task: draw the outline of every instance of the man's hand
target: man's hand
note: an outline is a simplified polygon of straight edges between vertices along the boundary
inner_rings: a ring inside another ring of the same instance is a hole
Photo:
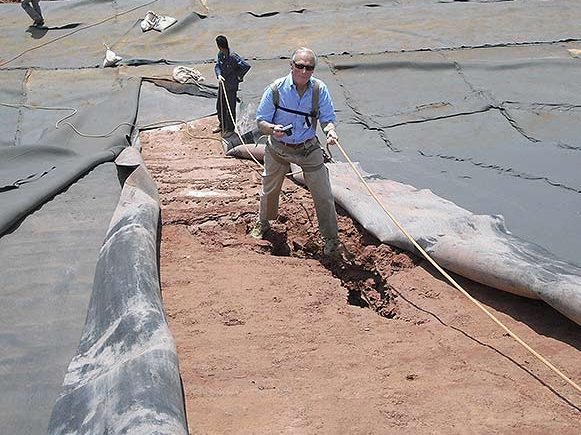
[[[285,132],[283,131],[282,130],[283,126],[279,124],[280,125],[274,125],[272,135],[278,140],[285,136]]]
[[[336,132],[335,129],[330,129],[329,131],[328,129],[326,136],[327,144],[330,145],[336,145],[338,142],[338,137]]]

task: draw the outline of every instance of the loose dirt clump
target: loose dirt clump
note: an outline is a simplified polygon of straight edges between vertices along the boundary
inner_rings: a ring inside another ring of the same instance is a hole
[[[381,244],[358,225],[338,206],[339,234],[347,254],[340,260],[329,258],[322,255],[322,243],[318,234],[315,210],[311,199],[303,187],[291,184],[285,193],[280,215],[269,231],[265,234],[263,247],[273,255],[315,259],[331,272],[333,276],[339,279],[343,288],[348,292],[347,302],[360,307],[371,308],[384,317],[392,318],[397,314],[395,299],[386,280],[397,270],[416,267],[415,260],[407,254]],[[254,222],[255,213],[249,225]],[[394,261],[395,257],[401,259]]]
[[[260,170],[254,162],[225,158],[219,137],[210,133],[216,122],[215,117],[192,122],[190,136],[184,129],[153,131],[140,134],[144,158],[157,184],[162,208],[160,260],[162,292],[167,319],[176,341],[191,433],[483,433],[578,433],[579,406],[572,391],[493,324],[463,296],[439,278],[425,263],[406,253],[380,243],[339,209],[340,236],[349,254],[341,261],[323,257],[313,204],[307,189],[285,179],[279,217],[263,240],[257,241],[247,235],[257,215]],[[579,328],[543,304],[498,292],[458,278],[468,291],[524,339],[548,356],[574,379],[581,375],[578,362]]]

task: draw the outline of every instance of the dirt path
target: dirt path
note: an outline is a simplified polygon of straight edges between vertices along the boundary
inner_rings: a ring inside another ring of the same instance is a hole
[[[254,241],[246,235],[256,213],[260,178],[252,162],[224,158],[216,135],[209,134],[216,119],[204,119],[191,124],[196,140],[179,131],[153,131],[141,134],[144,157],[159,187],[162,206],[161,281],[166,313],[177,344],[186,397],[190,433],[325,433],[332,434],[407,433],[547,433],[572,434],[580,432],[580,396],[522,349],[453,288],[435,277],[425,263],[377,242],[340,212],[341,237],[356,259],[348,264],[333,264],[321,258],[314,212],[308,191],[286,180],[280,218],[264,241]],[[575,380],[581,379],[579,328],[542,303],[526,300],[459,280],[513,330]]]

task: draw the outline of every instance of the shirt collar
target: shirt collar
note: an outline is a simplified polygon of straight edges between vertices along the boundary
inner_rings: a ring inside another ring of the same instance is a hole
[[[291,88],[293,88],[296,92],[296,86],[292,78],[292,73],[289,73],[287,77],[287,79],[290,84]],[[313,86],[313,80],[312,75],[311,77],[307,83],[307,89]]]

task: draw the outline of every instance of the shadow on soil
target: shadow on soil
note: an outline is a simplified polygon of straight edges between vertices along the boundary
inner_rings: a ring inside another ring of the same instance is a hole
[[[397,317],[397,306],[394,300],[394,289],[386,282],[389,277],[399,271],[413,268],[421,264],[432,276],[441,281],[446,281],[429,263],[408,253],[381,243],[377,239],[349,217],[341,208],[337,209],[340,228],[340,237],[349,254],[339,259],[333,259],[322,255],[322,247],[311,219],[301,221],[296,215],[291,218],[291,214],[283,215],[264,237],[272,246],[270,250],[272,255],[317,259],[337,278],[348,291],[348,304],[372,309],[382,316],[388,318]],[[512,318],[527,325],[539,334],[553,338],[581,350],[581,340],[580,327],[543,302],[520,297],[479,284],[462,277],[452,274],[454,278],[475,298],[482,303],[508,315]]]
[[[390,319],[397,317],[398,313],[395,296],[431,317],[444,326],[452,329],[479,345],[488,348],[524,371],[562,400],[577,411],[581,411],[578,406],[547,383],[527,367],[497,348],[481,340],[460,328],[448,323],[437,314],[421,306],[388,284],[386,279],[398,271],[415,267],[421,264],[436,279],[444,281],[443,277],[428,263],[409,254],[381,243],[356,223],[352,222],[342,211],[338,210],[342,223],[341,238],[347,249],[348,253],[340,258],[330,258],[322,255],[322,247],[312,232],[297,231],[296,225],[286,225],[291,220],[283,216],[263,237],[271,244],[271,255],[318,259],[348,291],[347,301],[350,305],[372,309],[381,316]],[[579,327],[543,302],[530,300],[484,286],[455,275],[454,279],[475,298],[484,304],[509,315],[513,318],[530,326],[538,333],[555,338],[579,349],[581,340],[579,332]],[[346,225],[347,218],[351,224]]]
[[[515,320],[528,326],[540,335],[547,336],[568,344],[581,351],[581,327],[554,309],[543,301],[530,299],[492,288],[475,282],[455,274],[451,273],[452,277],[472,296],[486,306],[508,315]],[[435,279],[445,282],[441,274],[425,261],[422,265]]]

